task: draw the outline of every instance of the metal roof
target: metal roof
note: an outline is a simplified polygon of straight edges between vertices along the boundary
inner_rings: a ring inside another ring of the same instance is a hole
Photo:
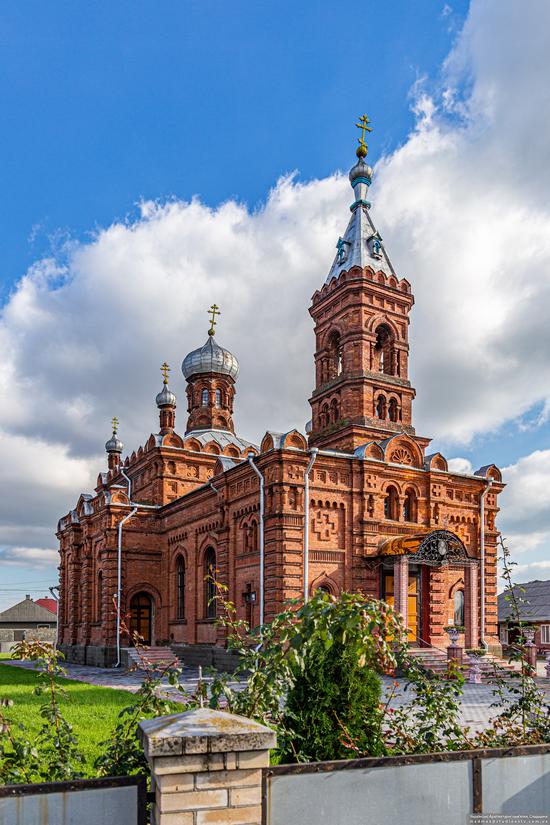
[[[536,580],[531,582],[521,583],[514,586],[513,591],[520,601],[519,610],[521,619],[529,621],[550,621],[550,580],[541,581]],[[500,593],[498,597],[498,618],[499,622],[515,618],[512,601],[506,599],[506,593]]]
[[[190,431],[185,434],[185,439],[194,438],[204,446],[213,441],[223,449],[227,446],[231,445],[235,446],[242,451],[250,447],[259,450],[258,446],[241,438],[229,431],[212,429],[206,430],[196,430]]]
[[[56,622],[56,616],[49,610],[33,601],[28,595],[24,600],[0,613],[0,623],[7,622],[45,622],[49,623]]]

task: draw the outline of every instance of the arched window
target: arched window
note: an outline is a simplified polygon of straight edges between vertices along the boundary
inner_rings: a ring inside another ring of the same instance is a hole
[[[214,549],[210,547],[206,551],[204,557],[205,589],[205,617],[211,619],[216,618],[216,589],[215,585],[216,565],[216,554]]]
[[[339,420],[340,416],[339,409],[339,404],[337,399],[333,399],[331,403],[331,423],[335,423]]]
[[[383,324],[376,329],[375,355],[377,360],[378,370],[385,374],[394,374],[394,345],[393,334],[387,325]]]
[[[384,395],[379,395],[376,406],[376,414],[378,419],[382,420],[386,420],[387,406],[386,399]]]
[[[403,517],[406,522],[417,522],[417,499],[414,490],[408,489],[406,492],[403,504]]]
[[[456,590],[454,596],[454,624],[458,626],[464,626],[464,590]]]
[[[201,393],[201,405],[205,407],[209,405],[209,393],[207,389],[203,389]]]
[[[215,403],[218,408],[222,406],[222,393],[220,389],[216,389],[215,392]]]
[[[185,563],[184,558],[180,556],[177,561],[176,568],[176,618],[182,621],[185,617]]]
[[[396,488],[392,486],[389,486],[386,491],[386,496],[384,502],[384,515],[386,519],[398,521],[399,519],[399,496]]]
[[[342,350],[339,332],[334,332],[329,336],[328,347],[328,379],[332,380],[337,377],[342,373]]]
[[[321,428],[323,429],[329,425],[330,421],[330,417],[329,408],[328,404],[324,404],[321,410],[320,418]]]
[[[388,414],[389,420],[396,423],[399,419],[398,403],[396,399],[392,398],[389,402],[388,407]]]
[[[96,614],[98,622],[102,622],[103,616],[103,575],[101,571],[100,571],[97,578],[97,607]]]

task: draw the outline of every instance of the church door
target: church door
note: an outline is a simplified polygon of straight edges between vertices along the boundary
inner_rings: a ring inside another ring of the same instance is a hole
[[[137,632],[143,640],[143,644],[147,645],[151,645],[152,633],[152,601],[150,596],[146,592],[141,592],[134,595],[131,600],[130,605],[131,620],[130,625],[131,633]]]
[[[409,571],[408,592],[408,642],[414,645],[419,644],[421,637],[421,619],[422,615],[421,606],[421,598],[420,575],[418,571]],[[383,576],[382,599],[392,606],[394,606],[395,599],[394,594],[394,575],[393,570],[389,571],[383,571]]]

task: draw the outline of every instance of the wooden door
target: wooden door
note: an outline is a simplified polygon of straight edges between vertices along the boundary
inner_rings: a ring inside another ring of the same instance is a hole
[[[152,602],[151,598],[147,593],[141,592],[133,596],[130,603],[131,621],[130,627],[132,635],[137,632],[142,639],[145,645],[151,645],[152,631]]]
[[[420,638],[421,612],[421,599],[419,575],[417,572],[409,572],[408,591],[408,641],[416,645]],[[394,572],[384,571],[383,576],[383,588],[382,599],[392,606],[395,606],[394,587]]]

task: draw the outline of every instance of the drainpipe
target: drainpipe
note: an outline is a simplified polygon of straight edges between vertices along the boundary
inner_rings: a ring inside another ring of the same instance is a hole
[[[260,488],[260,509],[259,513],[260,519],[260,628],[262,628],[264,623],[264,565],[265,561],[264,557],[265,553],[264,538],[264,476],[255,465],[253,456],[250,452],[248,455],[248,462],[251,467],[259,478]]]
[[[121,662],[120,653],[120,632],[121,588],[122,549],[122,531],[123,525],[139,510],[137,505],[118,523],[117,560],[117,610],[116,633],[117,663],[112,667],[116,668],[120,667]]]
[[[485,499],[493,483],[493,479],[489,478],[486,489],[482,493],[480,499],[480,580],[481,602],[481,620],[480,639],[482,647],[488,651],[488,644],[485,639]]]
[[[309,556],[309,475],[315,461],[319,452],[318,448],[313,448],[309,451],[310,455],[310,460],[305,472],[304,480],[305,484],[304,489],[304,576],[304,603],[307,603],[308,599]]]
[[[59,630],[60,626],[59,611],[59,586],[53,586],[48,588],[52,596],[57,603],[57,613],[56,632],[56,636],[55,649],[57,650],[59,646]]]

